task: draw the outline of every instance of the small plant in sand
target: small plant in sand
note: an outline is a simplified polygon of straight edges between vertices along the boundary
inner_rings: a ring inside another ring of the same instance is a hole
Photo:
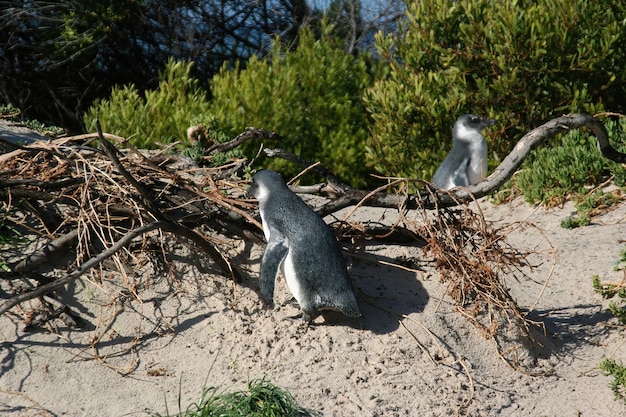
[[[13,226],[11,222],[7,221],[7,212],[0,212],[0,244],[4,244],[15,243],[20,241],[22,237],[21,233]]]
[[[621,283],[611,283],[601,282],[597,275],[592,277],[594,290],[604,298],[609,299],[617,296],[618,302],[611,301],[609,304],[609,309],[622,325],[624,331],[626,331],[626,247],[620,251],[620,257],[614,268],[617,271],[624,271],[624,278]],[[600,362],[599,367],[605,375],[613,378],[609,385],[614,393],[616,399],[622,399],[626,404],[626,369],[621,360],[618,361],[613,358],[606,358]]]
[[[48,125],[37,120],[19,120],[21,113],[20,109],[10,103],[4,105],[0,105],[0,116],[3,118],[18,121],[26,127],[45,135],[52,137],[58,136],[64,133],[64,129],[58,126]]]
[[[582,198],[582,200],[576,205],[577,213],[564,219],[560,223],[561,227],[569,229],[589,225],[592,217],[608,210],[613,207],[622,200],[622,193],[620,189],[619,189],[606,193],[601,190],[593,191]]]
[[[312,412],[299,406],[289,392],[263,379],[249,381],[247,391],[238,391],[229,393],[221,392],[215,387],[205,388],[199,403],[190,405],[187,409],[176,414],[170,414],[166,412],[165,416],[172,417],[233,417],[238,416],[261,417],[277,416],[292,417],[313,415]],[[154,416],[161,416],[161,413]]]
[[[622,399],[626,404],[626,368],[621,361],[617,362],[615,359],[607,358],[600,362],[599,366],[604,375],[614,377],[610,384],[609,384],[614,394],[616,399]]]

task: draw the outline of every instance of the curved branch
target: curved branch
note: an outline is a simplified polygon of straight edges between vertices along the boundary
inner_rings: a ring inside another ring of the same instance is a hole
[[[571,114],[556,118],[534,129],[522,137],[511,152],[485,181],[469,187],[459,187],[449,190],[437,190],[429,183],[423,180],[407,179],[407,181],[422,182],[428,190],[408,197],[401,195],[381,193],[372,196],[368,190],[356,190],[349,187],[343,190],[338,198],[328,203],[317,210],[318,214],[325,216],[346,207],[357,204],[367,196],[367,206],[393,208],[402,206],[410,209],[414,209],[420,206],[426,209],[433,209],[437,207],[448,207],[477,198],[483,197],[496,190],[513,175],[531,150],[546,142],[558,134],[583,127],[588,127],[596,138],[599,151],[608,159],[622,164],[626,164],[626,154],[620,152],[610,145],[607,131],[602,121],[586,114]],[[278,156],[304,166],[312,164],[296,156],[290,156],[288,152],[280,150],[280,152],[272,151],[271,156]],[[321,166],[314,168],[321,173],[329,170]]]
[[[240,272],[232,265],[205,239],[197,233],[187,227],[168,221],[158,221],[139,227],[130,231],[111,246],[96,256],[91,258],[85,262],[77,269],[63,278],[57,279],[47,284],[42,285],[27,293],[13,297],[0,306],[0,316],[18,304],[53,291],[66,285],[76,280],[86,272],[112,256],[122,248],[128,245],[131,241],[137,237],[153,230],[160,229],[170,233],[182,235],[196,244],[204,251],[209,254],[214,261],[224,270],[230,272],[232,279],[236,282],[240,282],[241,278]]]
[[[351,187],[344,183],[330,170],[320,164],[311,162],[297,155],[279,148],[274,149],[265,149],[264,151],[268,157],[278,157],[289,161],[309,169],[314,172],[324,177],[330,186],[338,193],[343,193],[351,190]]]
[[[542,125],[523,136],[510,153],[486,180],[468,189],[477,197],[480,197],[494,191],[510,178],[521,164],[530,151],[558,134],[587,126],[596,137],[598,150],[608,159],[622,164],[626,163],[626,154],[620,152],[611,146],[608,139],[608,133],[602,121],[586,114],[571,114],[556,118]]]

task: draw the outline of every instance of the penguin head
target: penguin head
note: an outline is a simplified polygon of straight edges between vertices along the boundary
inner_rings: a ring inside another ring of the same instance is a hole
[[[466,138],[471,138],[478,136],[482,138],[481,131],[487,127],[492,125],[497,121],[493,119],[482,118],[479,116],[472,114],[466,114],[459,117],[456,122],[453,129],[453,139],[463,140]]]
[[[283,178],[278,172],[267,169],[256,172],[252,178],[252,181],[247,191],[247,195],[252,195],[260,201],[267,199],[271,191],[281,189],[287,188]]]

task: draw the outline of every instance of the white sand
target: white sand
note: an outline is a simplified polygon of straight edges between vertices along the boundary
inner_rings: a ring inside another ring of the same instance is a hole
[[[171,413],[198,400],[204,387],[219,387],[224,390],[244,389],[248,381],[262,377],[292,392],[299,404],[326,416],[450,416],[459,413],[471,416],[626,416],[626,404],[614,398],[608,386],[610,380],[596,368],[604,357],[626,360],[625,332],[607,312],[607,303],[592,289],[591,276],[597,273],[603,281],[620,281],[625,273],[612,271],[626,237],[626,203],[594,220],[592,225],[572,230],[561,229],[558,222],[574,210],[571,204],[556,210],[535,209],[519,201],[497,207],[482,201],[486,219],[501,224],[523,220],[538,227],[521,227],[510,233],[509,242],[515,247],[548,250],[551,244],[557,252],[554,273],[549,255],[536,258],[545,261],[530,273],[534,281],[506,280],[521,307],[528,308],[537,302],[532,316],[545,319],[552,345],[536,362],[535,370],[553,370],[552,376],[532,376],[510,368],[498,355],[495,344],[455,310],[422,248],[367,242],[360,255],[394,263],[399,259],[414,260],[423,271],[419,273],[352,258],[350,269],[356,287],[378,305],[396,313],[391,314],[359,298],[363,316],[362,324],[348,320],[328,325],[321,318],[311,328],[282,318],[298,313],[282,281],[277,285],[276,310],[265,310],[258,294],[258,269],[263,246],[234,241],[224,244],[249,276],[236,287],[218,272],[209,259],[174,242],[170,259],[176,267],[176,283],[163,271],[146,284],[144,277],[150,263],[136,270],[134,279],[146,288],[139,292],[142,303],[129,297],[123,302],[108,304],[111,298],[93,283],[83,279],[65,291],[81,300],[70,304],[91,324],[91,330],[74,330],[60,325],[56,332],[25,333],[16,310],[0,318],[0,414],[15,416],[126,416],[166,411],[166,402]],[[365,208],[356,213],[359,220],[393,219],[393,211]],[[126,287],[106,281],[102,287],[112,294]],[[101,338],[95,349],[90,346],[96,334]],[[541,288],[549,276],[549,281],[540,299]]]

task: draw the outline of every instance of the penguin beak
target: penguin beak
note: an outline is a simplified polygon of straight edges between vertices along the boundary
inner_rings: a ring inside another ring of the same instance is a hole
[[[496,123],[496,120],[494,119],[483,119],[483,123],[485,126],[486,127],[490,126]]]
[[[255,197],[253,193],[253,187],[255,187],[255,183],[253,182],[252,182],[244,194],[244,198],[247,199],[254,199]]]

